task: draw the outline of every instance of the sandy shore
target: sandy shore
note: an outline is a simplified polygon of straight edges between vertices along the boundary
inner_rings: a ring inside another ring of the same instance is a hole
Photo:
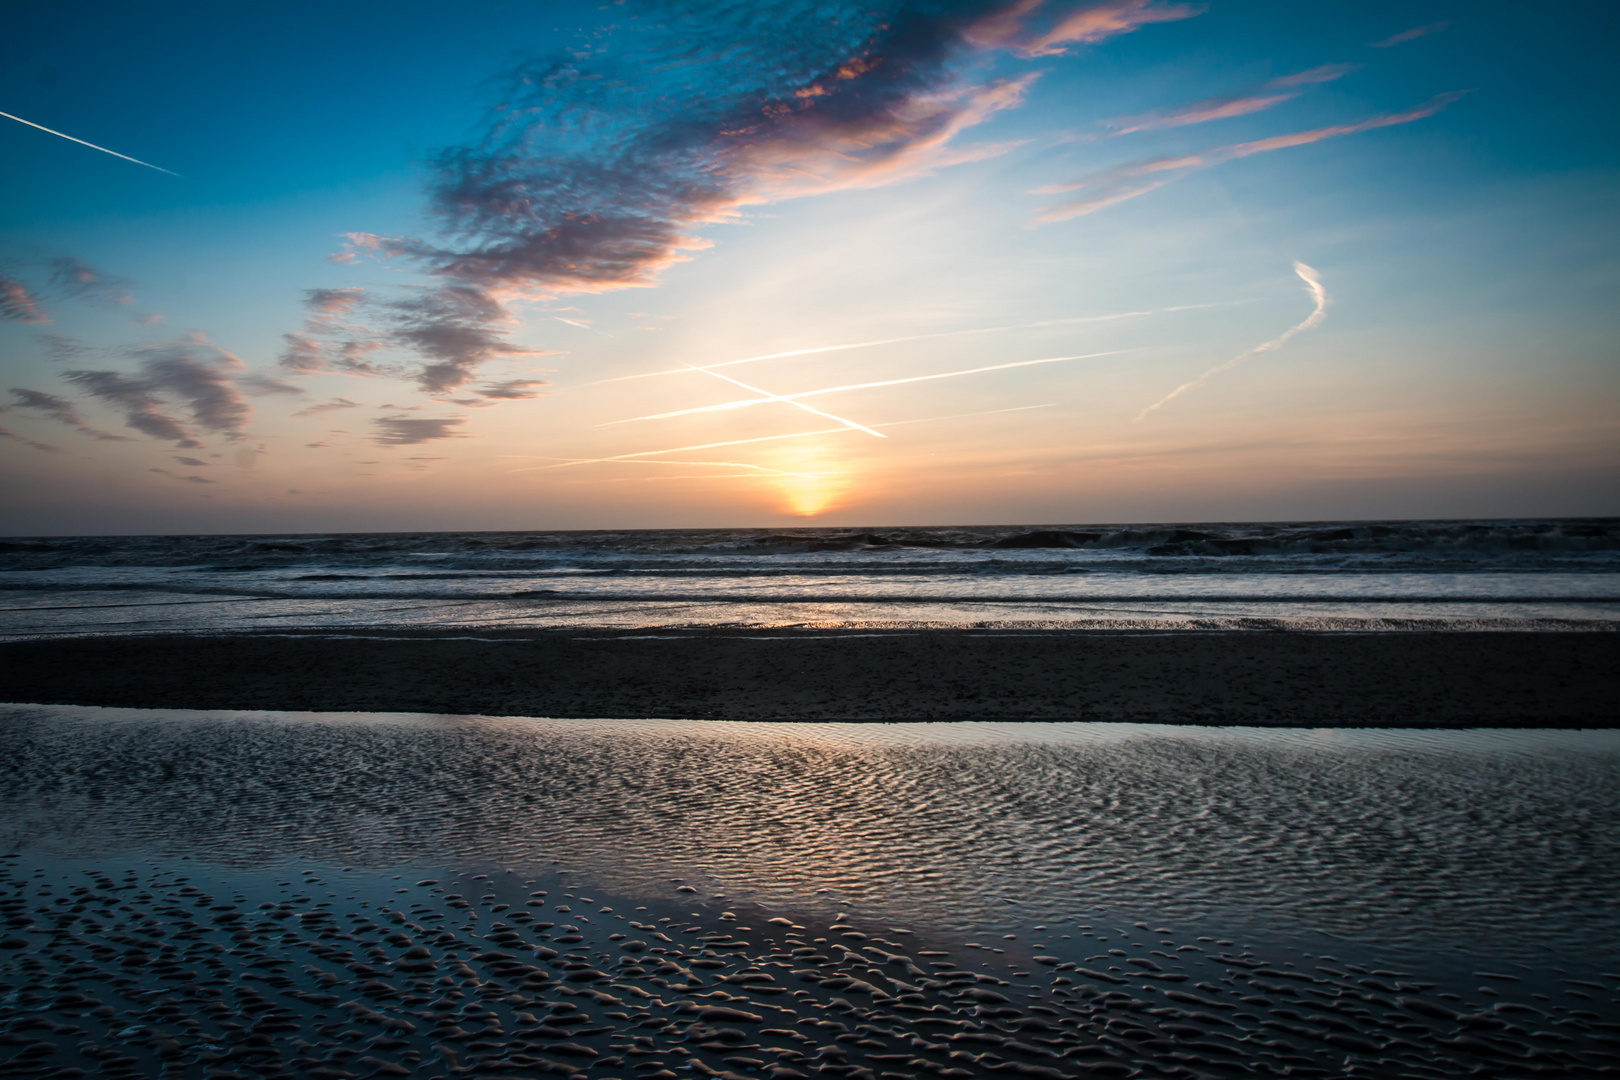
[[[696,631],[644,634],[565,632],[298,634],[74,639],[0,643],[0,701],[138,707],[422,712],[567,717],[679,717],[748,720],[894,720],[1021,719],[1328,726],[1614,726],[1620,722],[1620,637],[1606,632],[1375,633],[1355,634],[1224,632],[1028,632],[935,630],[867,633]]]

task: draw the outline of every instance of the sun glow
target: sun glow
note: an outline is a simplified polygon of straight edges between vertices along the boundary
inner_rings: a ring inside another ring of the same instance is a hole
[[[801,517],[815,517],[841,504],[850,486],[848,474],[824,458],[819,447],[802,447],[791,453],[785,453],[772,463],[782,473],[771,480],[782,512]]]

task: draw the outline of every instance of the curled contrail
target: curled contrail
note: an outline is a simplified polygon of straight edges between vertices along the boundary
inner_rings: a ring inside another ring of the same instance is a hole
[[[1080,323],[1103,322],[1159,314],[1218,307],[1212,302],[1155,309],[1091,316],[1056,319],[1029,323],[938,332],[792,350],[703,365],[702,370],[710,371],[714,369],[769,360],[852,350],[906,342]],[[686,373],[692,366],[681,367],[599,380],[583,385],[595,385],[646,378]]]
[[[1204,385],[1214,377],[1242,365],[1261,353],[1277,349],[1298,333],[1318,326],[1325,318],[1326,308],[1330,301],[1320,281],[1320,272],[1297,260],[1294,264],[1295,273],[1303,280],[1315,303],[1314,310],[1307,318],[1278,337],[1210,369],[1197,378],[1179,386],[1164,397],[1144,409],[1135,419],[1141,421],[1154,411],[1188,391]]]
[[[884,387],[965,376],[973,374],[1083,359],[1115,355],[1128,350],[1111,350],[1103,352],[1046,358],[979,367],[935,374],[838,386],[790,394],[737,400],[718,404],[643,416],[608,422],[596,426],[603,427],[648,420],[664,419],[705,412],[726,411],[775,402],[797,403],[797,399],[855,390]]]
[[[0,111],[0,117],[4,117],[68,140],[131,162],[175,177],[185,179],[179,174],[171,171],[77,138],[11,114]]]
[[[568,459],[551,464],[508,470],[509,473],[540,471],[592,464],[626,462],[668,454],[832,434],[845,434],[854,429],[846,427],[834,427],[743,439],[700,444],[623,454],[591,459]],[[1056,407],[1057,403],[1031,405],[882,423],[874,426],[886,428],[955,419]]]
[[[753,393],[764,395],[770,400],[779,401],[823,418],[836,421],[852,429],[861,431],[878,438],[888,438],[879,432],[851,420],[816,409],[801,402],[754,387],[720,373],[692,365],[685,365],[690,368],[708,374]]]

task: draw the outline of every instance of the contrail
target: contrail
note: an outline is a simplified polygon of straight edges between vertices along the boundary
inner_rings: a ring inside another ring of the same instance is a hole
[[[1097,353],[1055,357],[1001,364],[928,375],[839,386],[791,394],[740,400],[608,422],[597,426],[611,426],[634,422],[669,418],[705,412],[726,411],[774,402],[796,403],[796,399],[862,389],[876,388],[957,377],[987,372],[1120,354],[1129,350],[1111,350]]]
[[[1099,322],[1221,306],[1213,302],[1094,316],[1066,318],[1019,324],[930,333],[786,351],[704,365],[702,370],[708,370],[775,359],[867,348],[890,344],[957,336],[1002,332],[1010,330],[1082,323]],[[600,380],[582,385],[595,385],[675,374],[684,374],[692,366],[682,367]]]
[[[1276,338],[1246,352],[1207,371],[1197,378],[1181,385],[1161,399],[1145,408],[1135,419],[1140,421],[1170,401],[1190,390],[1202,386],[1218,375],[1245,363],[1262,353],[1277,349],[1298,333],[1318,326],[1325,318],[1325,311],[1330,301],[1320,281],[1320,272],[1297,260],[1294,264],[1295,273],[1303,280],[1315,303],[1314,311],[1303,321]]]
[[[685,365],[693,370],[701,371],[751,392],[764,395],[770,400],[780,401],[815,415],[836,421],[850,428],[864,432],[878,438],[888,438],[879,432],[851,420],[818,410],[801,402],[760,389],[714,371],[692,365]]]
[[[737,440],[732,440],[617,455],[593,459],[570,459],[549,465],[525,467],[508,471],[514,473],[546,470],[580,465],[623,461],[666,454],[708,449],[828,434],[841,434],[854,429],[845,427],[830,428]]]
[[[583,479],[574,483],[588,483],[593,485],[611,483],[651,483],[698,479],[727,479],[731,478],[760,480],[768,478],[764,473],[744,473],[694,474],[680,474],[661,476],[651,476]],[[798,474],[783,474],[797,476]],[[810,480],[815,477],[805,477]]]
[[[854,429],[843,427],[835,427],[767,436],[637,452],[592,459],[569,459],[549,465],[532,466],[509,470],[509,474],[533,471],[541,471],[589,464],[621,462],[667,454],[831,434],[844,434]],[[883,423],[875,426],[890,427],[1054,407],[1059,403],[1032,405]]]
[[[184,179],[180,174],[171,171],[88,142],[11,114],[0,111],[0,116],[10,119],[88,147],[169,175]]]
[[[638,460],[632,459],[621,460],[622,464],[663,466],[670,465],[715,467],[732,467],[753,470],[763,474],[811,479],[817,474],[808,474],[747,463],[730,461],[707,461],[652,459],[644,457]],[[584,464],[589,462],[582,460],[566,462],[563,464]]]

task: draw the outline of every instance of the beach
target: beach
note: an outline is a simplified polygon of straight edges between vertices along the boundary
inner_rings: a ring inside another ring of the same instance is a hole
[[[1102,1077],[1596,1075],[1619,1064],[1620,957],[1615,950],[1617,732],[1226,729],[1120,724],[780,724],[8,706],[0,710],[0,839],[0,1010],[9,1075],[329,1078],[463,1075],[617,1077]]]
[[[1024,1076],[1048,1080],[1597,1075],[1620,1066],[1619,880],[1620,592],[1613,525],[1570,523],[853,530],[87,538],[9,541],[0,568],[0,1068],[6,1075],[349,1080],[417,1076],[895,1080]]]
[[[483,631],[357,628],[343,633],[324,631],[70,638],[0,642],[0,701],[131,707],[467,713],[561,717],[684,717],[733,720],[1095,720],[1198,724],[1450,727],[1505,726],[1613,726],[1620,722],[1620,637],[1611,631],[1394,631],[1372,632],[941,629],[863,630],[700,629],[641,631],[487,629]]]

